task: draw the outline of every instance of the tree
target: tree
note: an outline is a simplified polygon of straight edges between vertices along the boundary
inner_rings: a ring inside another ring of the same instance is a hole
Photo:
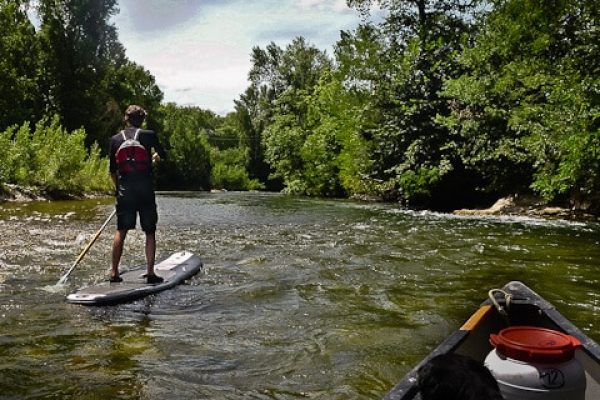
[[[341,31],[341,36],[339,41],[335,44],[334,49],[336,64],[335,74],[339,79],[343,81],[345,87],[350,90],[363,97],[368,97],[375,87],[376,82],[380,81],[385,71],[389,69],[384,51],[386,45],[384,37],[380,29],[372,24],[360,24],[354,32],[346,31]]]
[[[279,185],[273,183],[269,178],[271,170],[265,160],[264,151],[264,146],[262,142],[262,133],[265,123],[258,106],[258,97],[255,86],[251,86],[246,89],[245,93],[240,96],[240,99],[235,101],[235,117],[238,122],[238,127],[242,142],[247,149],[246,169],[252,179],[256,179],[267,184],[270,189],[278,189]]]
[[[480,0],[347,0],[348,6],[355,8],[366,14],[375,3],[389,12],[382,26],[391,40],[399,44],[407,38],[418,37],[423,46],[432,39],[440,35],[447,37],[463,33],[465,21],[474,20],[478,13]]]
[[[436,121],[437,116],[449,114],[448,102],[439,95],[445,80],[458,75],[462,70],[456,59],[463,42],[473,31],[475,1],[390,0],[377,2],[390,12],[381,26],[379,57],[382,61],[376,67],[381,77],[373,82],[372,97],[367,111],[373,116],[363,127],[364,134],[372,143],[373,170],[369,176],[375,181],[382,181],[379,189],[384,196],[403,199],[412,203],[437,208],[453,208],[456,204],[435,203],[436,199],[447,198],[444,192],[455,186],[455,182],[469,180],[464,174],[464,169],[455,153],[455,144],[446,127]],[[372,1],[349,0],[347,4],[365,11],[372,5]],[[475,190],[471,184],[466,190],[471,193]]]
[[[321,76],[332,68],[332,63],[325,53],[308,43],[301,37],[293,40],[284,51],[279,51],[271,44],[268,52],[257,51],[257,56],[251,74],[253,84],[260,87],[260,93],[268,97],[274,96],[276,100],[271,102],[262,115],[272,115],[262,133],[262,141],[265,147],[265,158],[273,169],[273,175],[282,179],[291,192],[304,192],[305,188],[299,175],[304,167],[300,150],[308,134],[309,122],[307,118],[307,98],[318,84]],[[267,105],[266,100],[262,100],[259,95],[259,104]]]
[[[295,125],[304,123],[306,108],[301,99],[304,94],[311,91],[313,87],[317,85],[322,72],[332,68],[331,61],[325,53],[308,44],[304,38],[298,37],[284,50],[272,42],[264,49],[255,46],[252,55],[252,68],[249,74],[251,85],[236,103],[236,110],[243,133],[244,140],[249,150],[249,170],[251,178],[257,178],[266,183],[269,189],[280,188],[279,179],[284,179],[288,172],[284,165],[299,165],[292,158],[298,159],[298,147],[288,141],[302,141],[302,135]],[[277,153],[285,147],[288,149],[286,162],[278,163],[281,159]],[[278,130],[279,126],[293,129],[297,134]],[[290,125],[286,121],[291,114],[297,120]]]
[[[99,128],[104,134],[118,131],[123,123],[123,112],[131,103],[141,105],[149,113],[146,123],[149,128],[159,132],[163,132],[161,109],[161,102],[163,98],[163,93],[157,85],[154,76],[147,70],[132,61],[127,60],[117,64],[111,64],[101,84],[100,93],[104,93],[104,113],[97,118]]]
[[[253,48],[251,61],[253,66],[249,73],[250,85],[235,103],[236,111],[242,133],[243,139],[249,150],[248,169],[250,176],[266,183],[268,189],[281,189],[281,183],[276,179],[272,179],[272,170],[265,159],[265,150],[263,140],[263,133],[274,113],[273,103],[284,89],[277,72],[283,50],[272,42],[264,50],[258,47]]]
[[[25,121],[38,119],[41,100],[38,85],[39,55],[40,47],[36,35],[34,27],[28,18],[26,13],[27,1],[0,0],[0,131],[13,124],[21,124]]]
[[[108,74],[125,61],[124,49],[118,41],[116,29],[109,21],[110,17],[116,13],[116,0],[39,0],[38,11],[42,22],[39,34],[42,42],[43,83],[42,92],[46,96],[45,103],[48,111],[59,114],[67,130],[73,130],[84,127],[87,133],[87,144],[97,141],[102,143],[106,141],[106,126],[103,122],[104,114],[110,111],[110,96],[102,85],[104,81],[112,77]]]
[[[360,134],[359,128],[365,117],[362,112],[364,105],[364,100],[353,90],[348,90],[335,72],[324,73],[318,85],[308,100],[308,114],[310,133],[301,148],[301,153],[305,166],[304,177],[308,193],[323,196],[336,196],[367,193],[372,190],[372,182],[365,178],[372,167],[368,143]]]
[[[160,163],[157,173],[157,186],[164,189],[183,189],[194,190],[210,188],[211,167],[210,150],[207,135],[209,130],[214,130],[216,117],[214,113],[195,107],[178,107],[173,103],[169,103],[161,107],[160,114],[162,118],[163,130],[159,132],[162,142],[165,146],[169,157],[164,163]]]
[[[583,198],[600,205],[598,197],[600,186],[600,155],[597,150],[600,139],[600,126],[597,87],[600,75],[598,42],[599,4],[593,1],[562,0],[550,3],[511,0],[497,3],[497,7],[490,15],[471,49],[466,50],[461,60],[467,71],[461,76],[447,82],[445,94],[454,101],[453,113],[444,121],[461,141],[461,156],[465,163],[485,176],[494,190],[508,191],[533,189],[549,199]]]

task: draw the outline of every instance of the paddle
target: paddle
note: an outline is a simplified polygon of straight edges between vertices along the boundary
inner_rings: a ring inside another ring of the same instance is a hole
[[[94,236],[81,253],[74,263],[70,268],[59,280],[56,285],[63,285],[66,281],[68,277],[85,255],[97,239],[108,224],[116,212],[115,208]]]

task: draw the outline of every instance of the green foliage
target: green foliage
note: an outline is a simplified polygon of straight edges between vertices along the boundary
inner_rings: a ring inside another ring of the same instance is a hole
[[[19,124],[35,116],[39,107],[38,81],[39,47],[34,28],[28,18],[25,10],[26,4],[13,0],[0,0],[0,130],[15,124]]]
[[[14,163],[11,155],[12,139],[14,136],[15,126],[14,126],[0,133],[0,184],[8,182],[14,175],[14,169],[13,165]]]
[[[314,175],[324,172],[319,160],[309,159],[317,154],[311,152],[310,147],[313,141],[306,142],[312,126],[309,116],[310,97],[319,82],[321,76],[332,68],[332,64],[325,54],[314,47],[307,44],[303,38],[296,38],[284,51],[272,44],[264,51],[255,48],[255,64],[250,75],[255,86],[262,88],[261,94],[267,98],[259,100],[257,104],[264,104],[263,115],[271,115],[268,121],[261,124],[262,130],[261,134],[264,147],[264,157],[273,170],[271,176],[281,179],[286,187],[286,191],[296,193],[319,194],[332,188],[319,187],[323,183],[314,181],[321,179]],[[276,97],[276,101],[267,103],[267,99],[272,96]],[[313,171],[310,166],[318,168]]]
[[[163,128],[159,133],[161,140],[167,151],[169,157],[166,161],[159,164],[157,175],[158,187],[164,189],[186,189],[190,190],[209,189],[211,172],[210,147],[208,140],[208,131],[212,131],[217,123],[217,118],[214,113],[195,107],[179,107],[174,104],[168,104],[160,108],[161,121]]]
[[[307,133],[302,127],[298,125],[298,121],[294,115],[276,115],[267,129],[263,132],[263,140],[266,148],[265,157],[274,170],[273,176],[281,178],[288,187],[290,182],[301,181],[301,177],[304,169],[303,161],[300,152],[302,145],[306,139]],[[296,184],[294,190],[300,193],[306,192],[304,188]]]
[[[577,198],[596,198],[600,192],[600,104],[594,105],[586,88],[592,80],[596,85],[600,85],[600,79],[593,78],[570,82],[565,79],[557,79],[546,105],[539,107],[539,119],[531,119],[536,123],[528,123],[530,134],[526,140],[527,147],[536,158],[534,179],[531,187],[549,199],[559,198],[567,195]]]
[[[264,189],[264,185],[255,179],[250,179],[248,173],[245,168],[246,160],[246,149],[243,147],[233,147],[223,150],[213,147],[211,150],[211,160],[213,164],[211,171],[211,184],[213,188],[218,189],[235,190],[239,191],[244,190],[257,190]]]
[[[56,191],[106,190],[106,161],[99,146],[122,125],[122,111],[131,103],[143,105],[149,112],[148,127],[157,131],[170,157],[158,166],[156,177],[160,189],[207,189],[212,187],[236,190],[263,188],[319,196],[340,196],[367,193],[437,208],[450,197],[476,198],[481,192],[497,195],[531,190],[551,200],[579,199],[595,201],[600,209],[600,23],[600,3],[594,0],[559,0],[548,3],[531,0],[466,1],[408,0],[347,0],[348,5],[366,14],[375,3],[386,10],[383,21],[376,26],[366,20],[353,31],[344,31],[334,47],[334,60],[300,36],[284,48],[273,43],[252,49],[249,86],[235,103],[235,112],[223,117],[201,108],[161,104],[162,94],[149,70],[128,60],[110,19],[116,11],[117,0],[0,0],[0,131],[0,182],[36,185]],[[37,33],[27,16],[28,6],[37,10],[41,23]],[[59,117],[38,123],[33,131],[25,122],[42,120],[42,109]]]
[[[105,178],[104,171],[107,171],[109,162],[107,158],[101,156],[101,150],[95,142],[89,150],[87,158],[80,170],[74,175],[74,179],[79,188],[83,188],[80,192],[95,191],[101,191],[103,192],[112,191],[114,187],[112,181],[109,179]]]
[[[420,201],[427,203],[427,195],[432,188],[432,184],[444,178],[445,174],[453,170],[456,161],[454,139],[443,125],[438,123],[437,116],[448,115],[448,104],[438,95],[445,79],[457,74],[458,68],[455,61],[455,48],[459,48],[459,37],[453,37],[443,41],[439,39],[424,42],[422,38],[414,38],[406,42],[406,47],[400,52],[395,52],[392,48],[384,50],[392,61],[388,66],[387,74],[390,79],[376,82],[373,96],[369,108],[375,117],[370,125],[363,126],[373,143],[372,157],[374,161],[373,177],[382,181],[381,190],[388,195],[401,197],[406,200],[413,201],[418,197]]]
[[[277,103],[286,105],[275,115],[264,132],[265,155],[276,175],[282,179],[286,186],[286,192],[322,196],[339,196],[349,193],[362,193],[368,191],[368,183],[364,178],[371,165],[368,152],[368,145],[360,135],[358,130],[362,117],[361,113],[364,103],[356,92],[345,89],[343,84],[333,73],[323,72],[317,84],[307,90],[288,90],[281,94]]]
[[[11,146],[7,149],[8,156],[6,160],[8,165],[7,169],[9,173],[7,177],[8,182],[27,184],[33,184],[33,173],[39,168],[34,163],[36,149],[33,147],[30,139],[31,135],[29,124],[25,123],[16,132]]]
[[[265,151],[262,136],[266,122],[266,117],[258,103],[260,102],[255,85],[248,88],[240,97],[240,99],[235,101],[235,117],[237,121],[238,130],[240,138],[244,146],[248,148],[246,168],[248,170],[249,176],[263,182],[270,188],[277,188],[269,178],[271,171],[270,167],[266,162],[264,153]]]
[[[114,126],[103,123],[104,116],[111,106],[113,98],[106,90],[106,81],[114,78],[113,74],[116,66],[122,64],[125,58],[123,46],[118,42],[116,28],[109,20],[116,12],[116,0],[40,0],[37,7],[41,21],[41,26],[38,35],[42,50],[40,58],[43,68],[40,79],[46,109],[58,114],[67,130],[73,130],[85,127],[88,134],[87,144],[97,141],[105,142],[107,129]]]
[[[82,129],[70,133],[64,130],[60,124],[57,116],[50,120],[39,121],[32,132],[28,123],[23,124],[20,128],[12,127],[0,133],[0,140],[2,161],[0,165],[0,182],[28,186],[35,186],[48,191],[75,194],[93,191],[100,191],[109,192],[113,186],[108,175],[108,162],[107,158],[101,158],[99,149],[96,145],[88,152],[84,144],[85,133]]]
[[[386,39],[379,28],[370,24],[363,24],[358,26],[355,32],[342,31],[340,40],[335,44],[335,50],[336,68],[334,72],[337,79],[343,82],[344,87],[364,101],[370,97],[376,84],[386,72],[388,61],[383,57]]]
[[[206,136],[206,131],[194,129],[193,127],[181,124],[176,131],[170,135],[169,148],[169,157],[168,162],[172,169],[169,175],[175,179],[169,183],[169,187],[173,188],[173,184],[186,189],[210,189],[210,180],[211,168],[209,146]]]
[[[295,39],[283,50],[272,42],[264,50],[257,47],[253,49],[252,59],[253,65],[249,75],[252,84],[236,104],[237,113],[240,119],[243,140],[250,149],[249,169],[250,176],[265,180],[268,187],[273,188],[278,186],[274,179],[281,179],[287,184],[296,178],[292,169],[302,168],[299,153],[298,140],[303,141],[302,127],[306,122],[306,109],[305,97],[317,85],[322,73],[332,68],[332,63],[325,53],[306,42],[304,38],[300,37]],[[279,155],[280,150],[285,155]]]
[[[369,156],[369,143],[358,133],[363,119],[362,111],[364,106],[364,98],[352,90],[347,90],[339,79],[332,74],[324,74],[309,101],[308,115],[311,127],[311,134],[303,145],[302,152],[308,170],[305,177],[312,192],[319,195],[334,195],[367,193],[372,190],[371,183],[364,178],[372,168],[372,162]]]
[[[469,71],[459,78],[446,82],[445,94],[453,99],[454,108],[451,115],[443,121],[460,139],[459,151],[463,162],[486,177],[489,189],[506,192],[529,187],[549,200],[583,196],[589,198],[597,197],[600,181],[597,167],[600,163],[597,149],[599,121],[598,87],[599,83],[598,19],[600,8],[597,2],[564,0],[549,4],[532,1],[513,1],[499,2],[499,7],[491,13],[473,47],[464,52],[460,60]]]
[[[209,131],[208,140],[212,147],[214,147],[220,150],[224,150],[244,147],[243,139],[239,136],[241,136],[240,122],[235,113],[230,113],[224,117],[217,118],[214,123],[215,129]]]

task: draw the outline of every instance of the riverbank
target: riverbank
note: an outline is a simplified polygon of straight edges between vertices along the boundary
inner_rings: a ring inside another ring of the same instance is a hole
[[[548,219],[563,219],[576,221],[595,222],[600,222],[600,216],[594,214],[582,208],[569,208],[549,205],[540,197],[529,195],[512,195],[497,200],[491,207],[484,209],[464,209],[456,210],[452,213],[456,215],[475,216],[493,216],[512,215],[527,216]]]
[[[562,219],[587,222],[600,222],[600,216],[579,208],[570,208],[554,206],[550,206],[539,197],[530,195],[512,195],[497,200],[491,207],[484,209],[461,209],[453,211],[452,214],[466,216],[502,216],[511,215],[526,216],[547,219]],[[50,191],[34,187],[26,187],[4,183],[0,188],[0,204],[4,202],[37,201],[68,200],[88,199],[107,196],[109,193],[97,193],[75,194],[56,191]],[[374,202],[383,201],[375,197],[366,197],[354,198],[363,201]]]
[[[64,192],[56,190],[49,190],[44,188],[23,186],[11,184],[2,184],[0,187],[0,204],[4,202],[39,201],[66,200],[72,200],[87,199],[106,196],[109,194],[99,192],[93,193],[77,194]]]

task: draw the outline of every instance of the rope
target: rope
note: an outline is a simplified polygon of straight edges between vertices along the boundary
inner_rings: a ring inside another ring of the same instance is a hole
[[[498,289],[491,289],[488,293],[490,299],[493,304],[499,313],[508,320],[508,312],[506,311],[510,309],[510,303],[512,299],[512,295],[504,290]],[[504,295],[505,306],[502,306],[498,301],[494,295],[498,292]]]

